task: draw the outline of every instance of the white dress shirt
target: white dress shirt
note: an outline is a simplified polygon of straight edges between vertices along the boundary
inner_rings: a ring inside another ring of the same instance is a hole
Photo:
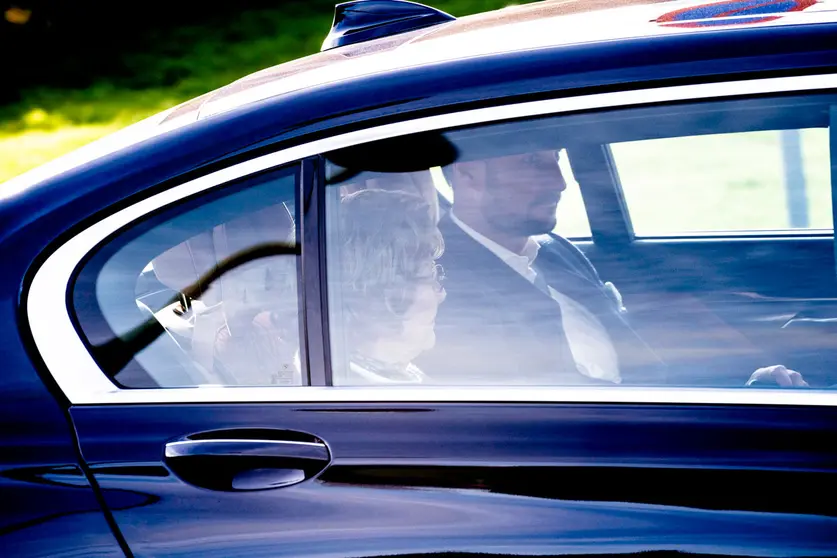
[[[581,304],[539,279],[537,271],[533,268],[540,246],[533,238],[529,238],[521,253],[516,254],[474,230],[451,213],[451,220],[470,237],[490,251],[513,270],[543,291],[541,284],[545,286],[550,297],[560,306],[564,330],[579,372],[588,377],[617,383],[621,382],[616,352],[609,335],[599,320]]]

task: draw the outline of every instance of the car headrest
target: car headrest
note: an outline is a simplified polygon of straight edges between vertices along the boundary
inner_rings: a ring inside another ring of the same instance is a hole
[[[195,236],[173,247],[153,259],[154,272],[159,282],[176,291],[182,291],[201,276],[209,271],[220,261],[240,251],[261,243],[294,240],[294,221],[287,207],[283,204],[276,204],[214,227]],[[257,261],[246,267],[261,263]]]

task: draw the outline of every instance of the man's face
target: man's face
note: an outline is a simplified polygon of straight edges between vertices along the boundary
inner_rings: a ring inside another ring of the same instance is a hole
[[[542,151],[527,154],[513,155],[489,159],[485,161],[485,186],[481,203],[483,215],[493,226],[511,233],[530,235],[549,233],[556,225],[556,210],[562,194],[567,186],[558,163],[558,151]]]

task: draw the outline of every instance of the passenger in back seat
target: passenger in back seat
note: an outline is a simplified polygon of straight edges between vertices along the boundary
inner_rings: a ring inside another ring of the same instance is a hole
[[[418,194],[367,188],[346,195],[339,204],[336,254],[338,265],[329,268],[330,292],[335,295],[331,305],[343,327],[338,330],[345,335],[340,345],[344,350],[335,352],[335,385],[353,385],[375,383],[419,383],[425,381],[425,374],[411,361],[435,344],[435,315],[444,295],[435,261],[443,252],[443,244],[432,208]]]
[[[438,216],[435,191],[429,176],[383,175],[342,185],[337,222],[338,238],[343,240],[333,277],[346,280],[338,285],[351,324],[347,341],[349,355],[336,355],[336,383],[407,382],[423,381],[423,375],[411,362],[413,357],[434,344],[433,320],[439,303],[444,295],[436,276],[435,258],[441,254],[441,238],[436,227]],[[225,273],[196,301],[192,301],[190,343],[182,346],[188,357],[202,368],[204,378],[195,383],[234,385],[301,385],[296,261],[293,257],[280,256],[255,260]],[[288,209],[280,203],[220,225],[173,248],[155,259],[154,268],[160,281],[180,292],[219,262],[236,253],[267,242],[294,240],[295,225]]]

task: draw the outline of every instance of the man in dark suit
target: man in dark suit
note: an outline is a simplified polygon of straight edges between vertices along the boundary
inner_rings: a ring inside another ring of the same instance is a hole
[[[445,272],[446,301],[440,306],[436,320],[436,346],[415,361],[436,383],[493,385],[560,385],[603,384],[664,385],[666,367],[630,326],[619,293],[612,284],[602,282],[589,260],[572,243],[559,237],[547,236],[556,226],[556,208],[566,187],[556,151],[539,151],[456,162],[444,171],[454,193],[454,207],[438,224],[445,240],[445,252],[440,262]],[[800,374],[780,366],[757,370],[760,379],[773,378],[779,385],[803,385]]]

